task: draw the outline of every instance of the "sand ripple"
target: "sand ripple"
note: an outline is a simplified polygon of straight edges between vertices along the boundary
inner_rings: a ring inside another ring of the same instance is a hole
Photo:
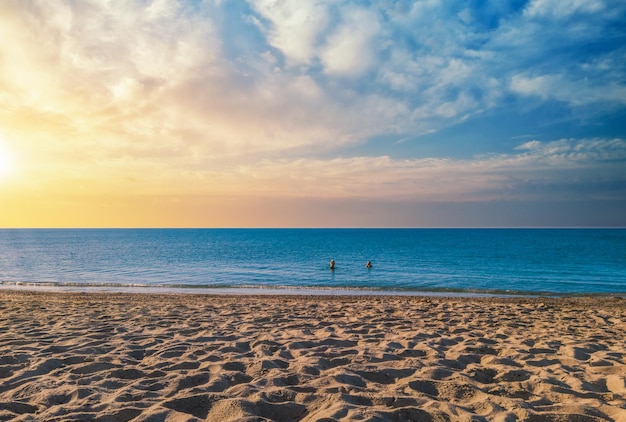
[[[545,299],[457,299],[385,297],[246,297],[187,295],[52,294],[0,291],[0,420],[37,421],[320,421],[626,421],[626,300],[617,298]]]

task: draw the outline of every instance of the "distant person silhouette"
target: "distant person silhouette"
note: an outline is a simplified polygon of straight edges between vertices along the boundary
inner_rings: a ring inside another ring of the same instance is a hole
[[[368,268],[368,269],[372,268],[372,264],[371,261],[368,261],[366,264],[366,268]]]
[[[330,270],[334,270],[335,268],[335,261],[332,259],[331,258],[329,266]]]

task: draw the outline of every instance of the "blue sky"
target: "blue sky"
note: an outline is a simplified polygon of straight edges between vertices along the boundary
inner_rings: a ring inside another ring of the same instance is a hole
[[[12,1],[0,4],[0,36],[13,42],[0,46],[0,146],[12,156],[13,184],[4,183],[6,192],[26,203],[45,194],[84,207],[93,191],[112,198],[121,216],[126,206],[149,213],[148,202],[161,204],[149,225],[236,226],[463,226],[626,225],[626,60],[626,3],[597,0],[461,1],[277,1],[273,0],[153,1]],[[85,225],[137,224],[138,219],[108,221],[104,216]],[[205,207],[219,210],[204,219],[198,210]],[[234,208],[265,210],[233,213]],[[136,197],[151,198],[138,204]]]

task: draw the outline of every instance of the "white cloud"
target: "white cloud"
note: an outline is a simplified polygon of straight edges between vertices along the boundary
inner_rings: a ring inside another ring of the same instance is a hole
[[[567,80],[563,75],[551,74],[553,75],[530,76],[522,74],[517,74],[512,76],[509,87],[513,92],[527,96],[535,96],[545,99],[553,99],[571,104],[573,106],[578,106],[601,102],[619,103],[626,104],[626,87],[621,84],[611,82],[605,86],[599,87],[591,85],[590,81],[585,78],[577,80]]]
[[[316,53],[316,49],[321,37],[329,23],[328,8],[328,2],[312,0],[287,0],[283,1],[269,0],[261,0],[250,3],[269,23],[265,29],[269,43],[283,53],[291,65],[310,64]]]
[[[536,140],[532,140],[532,141],[527,142],[516,147],[515,149],[518,150],[536,150],[540,148],[542,144],[541,142]]]
[[[332,1],[284,1],[264,0],[250,4],[268,21],[267,25],[259,24],[261,30],[266,34],[269,44],[283,53],[289,66],[312,65],[315,60],[320,59],[327,73],[340,75],[361,74],[374,64],[377,47],[373,42],[380,28],[377,16],[373,11],[361,7],[350,5],[334,7]],[[339,19],[337,26],[331,25],[333,19]]]
[[[292,83],[293,88],[296,94],[295,95],[313,99],[317,99],[325,95],[321,88],[310,76],[303,75],[293,78]]]
[[[546,98],[550,95],[550,91],[555,81],[555,77],[545,75],[534,77],[528,77],[524,75],[513,75],[510,84],[511,91],[526,95],[533,95]]]
[[[145,85],[135,79],[128,77],[123,77],[120,81],[111,86],[111,90],[113,95],[117,101],[121,101],[123,102],[135,100],[143,93]]]
[[[600,0],[532,0],[526,8],[525,14],[532,17],[538,16],[545,17],[553,17],[560,18],[567,17],[576,13],[596,13],[605,9],[604,1]]]
[[[340,25],[327,39],[325,45],[320,53],[321,60],[327,73],[342,75],[359,75],[371,68],[376,62],[376,55],[378,51],[377,37],[381,28],[376,14],[366,9],[357,7],[347,7],[342,10],[342,21]]]
[[[340,198],[388,198],[427,201],[473,201],[511,199],[556,199],[573,195],[580,199],[597,196],[622,196],[626,190],[626,172],[622,171],[626,158],[626,139],[597,139],[565,140],[549,142],[532,141],[515,148],[521,152],[483,156],[465,160],[427,158],[423,159],[393,159],[388,156],[340,158],[330,160],[308,159],[286,160],[263,160],[256,164],[239,167],[235,173],[221,173],[221,183],[225,186],[251,186],[257,194],[272,196]],[[594,186],[594,192],[587,191],[589,184]],[[613,187],[617,184],[623,187],[615,192]],[[538,191],[528,192],[528,186],[532,186]]]

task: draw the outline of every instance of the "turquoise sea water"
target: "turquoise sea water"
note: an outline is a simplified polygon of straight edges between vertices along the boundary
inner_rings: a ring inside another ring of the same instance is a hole
[[[326,289],[332,292],[350,289],[376,291],[533,294],[626,294],[626,229],[58,229],[0,229],[0,287],[41,286],[56,288],[78,287],[84,289],[108,287],[120,289],[147,288],[166,288],[173,291],[189,288],[209,292],[216,288]],[[333,258],[337,268],[332,272],[327,265]],[[372,260],[373,268],[367,270],[365,263]]]

